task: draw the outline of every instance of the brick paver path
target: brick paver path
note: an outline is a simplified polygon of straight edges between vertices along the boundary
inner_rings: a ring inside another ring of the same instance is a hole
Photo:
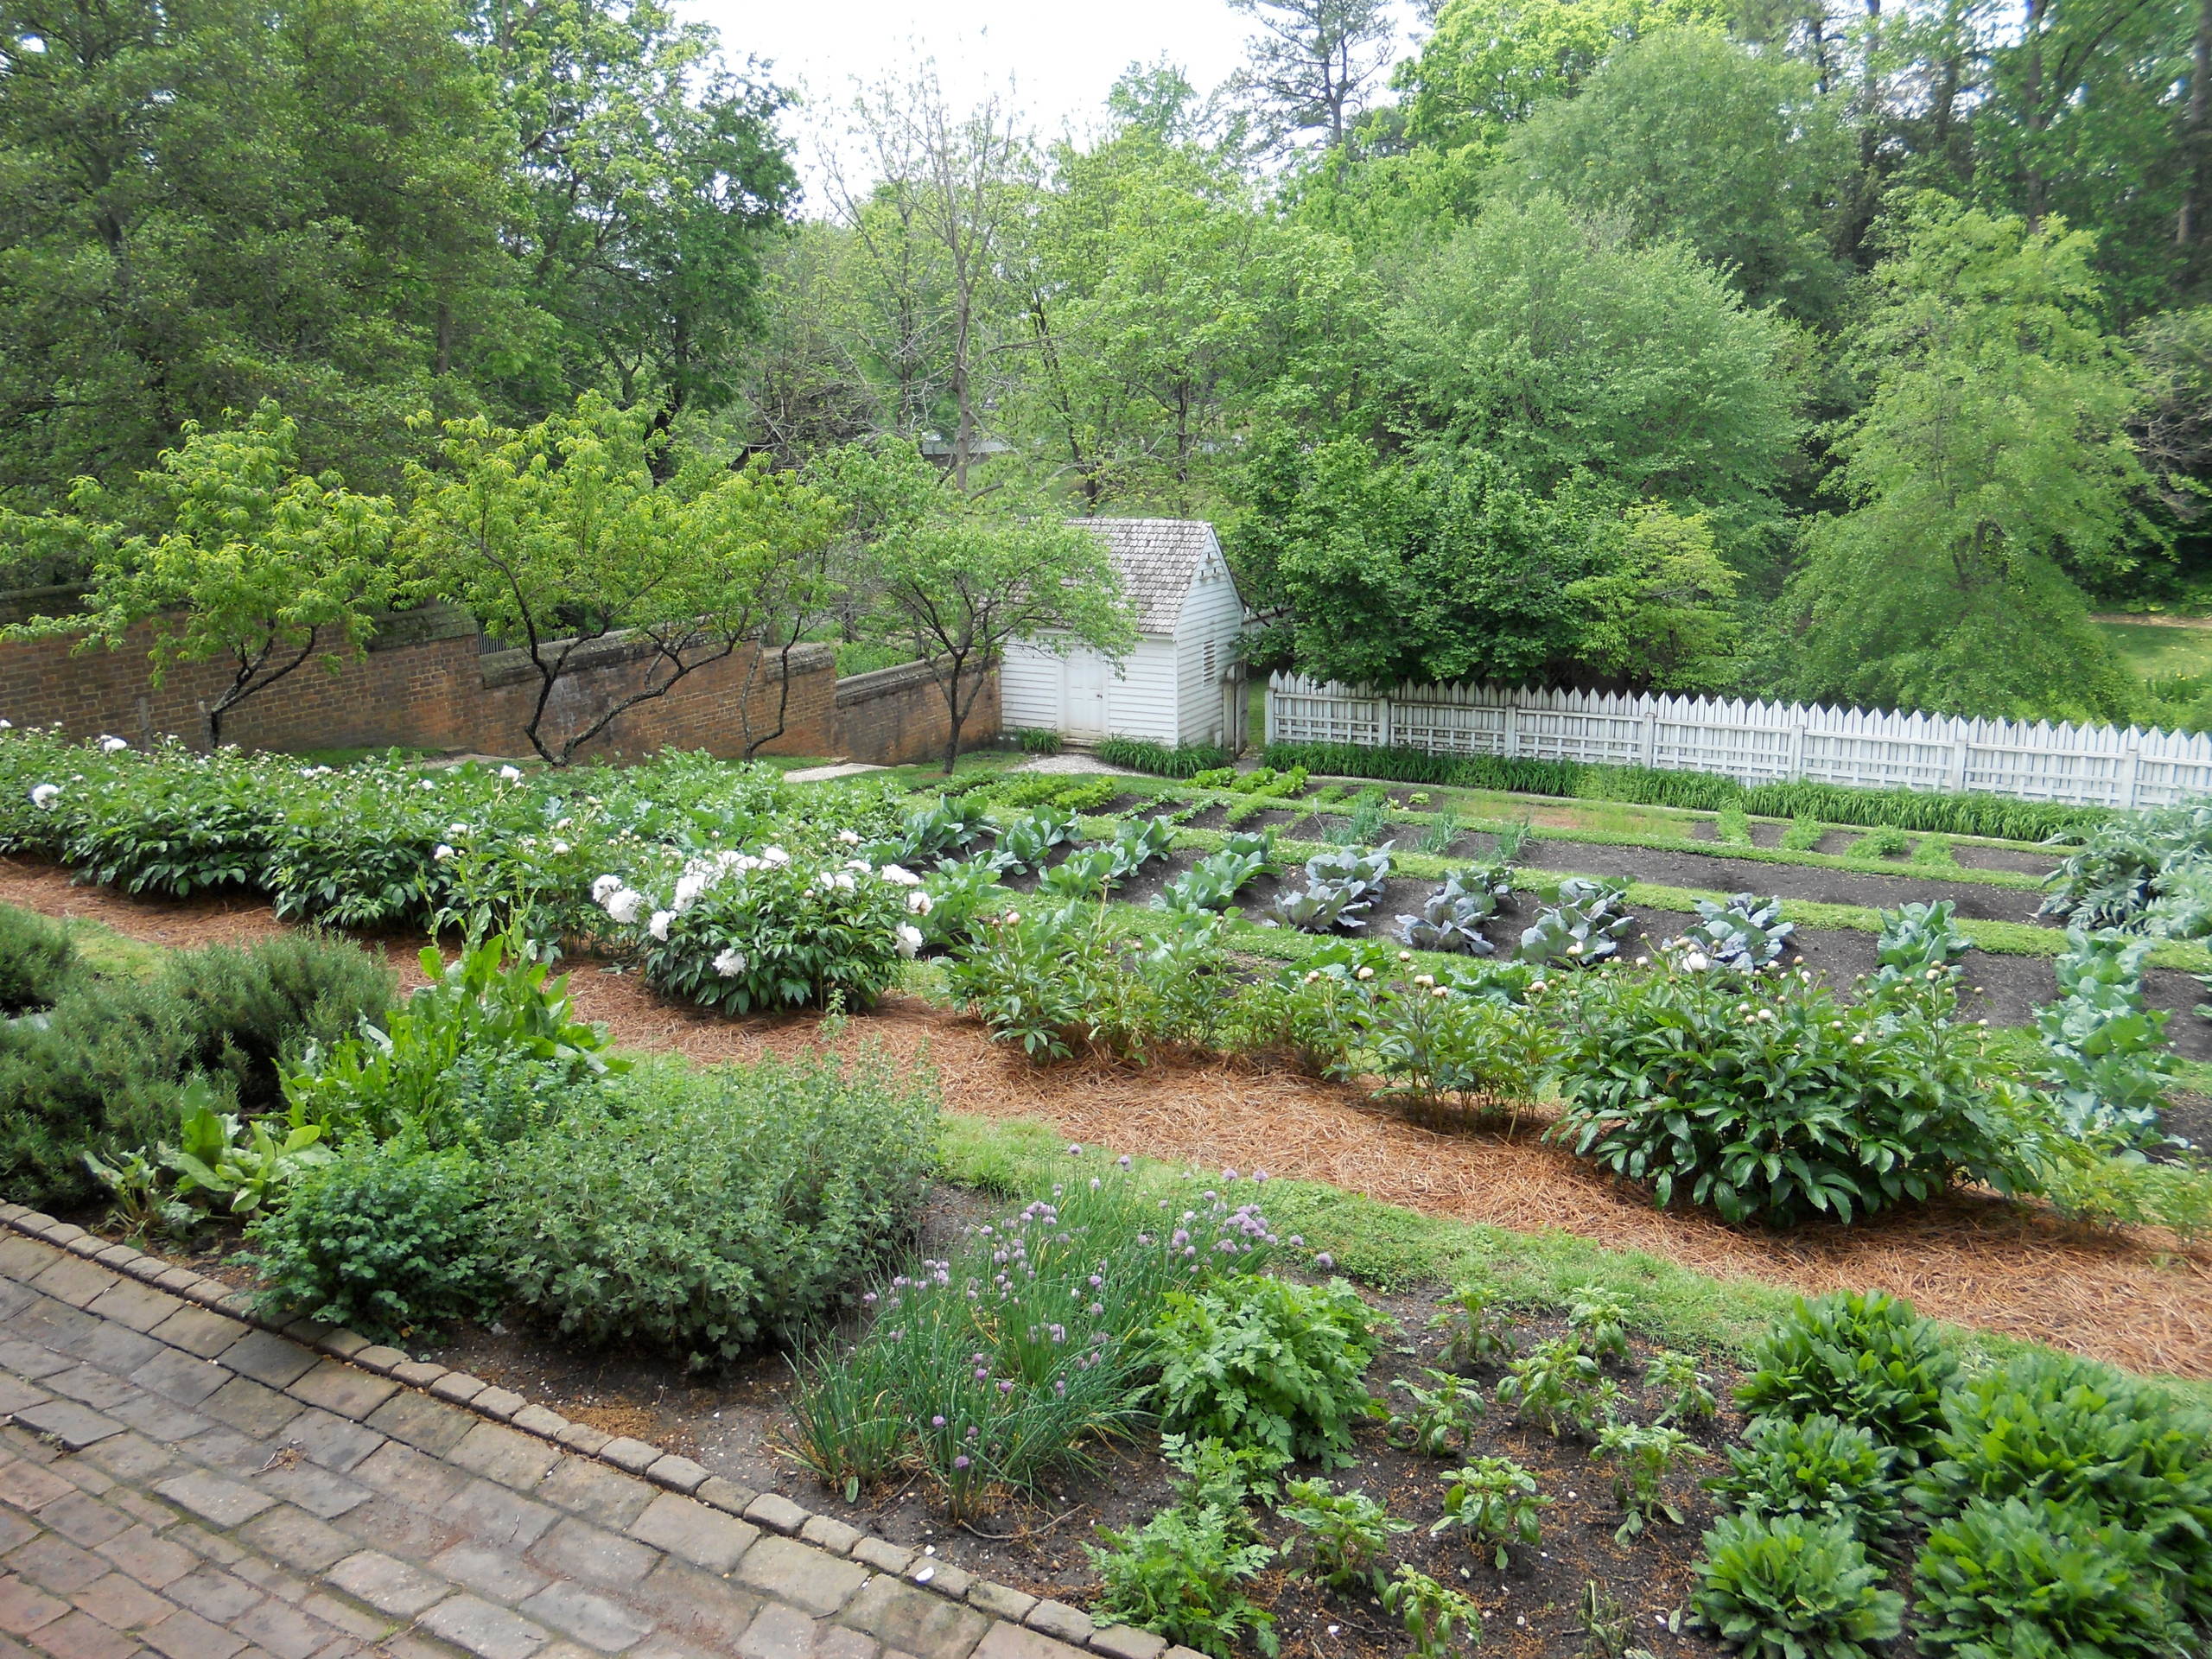
[[[712,1653],[771,1659],[1085,1659],[1076,1648],[800,1540],[779,1535],[616,1469],[23,1236],[0,1236],[0,1659],[683,1659]]]

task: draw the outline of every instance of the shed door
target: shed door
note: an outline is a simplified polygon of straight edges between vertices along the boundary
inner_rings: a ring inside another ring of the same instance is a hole
[[[1108,734],[1108,683],[1111,671],[1109,662],[1096,653],[1077,646],[1064,660],[1065,702],[1063,731],[1071,736],[1095,738]]]

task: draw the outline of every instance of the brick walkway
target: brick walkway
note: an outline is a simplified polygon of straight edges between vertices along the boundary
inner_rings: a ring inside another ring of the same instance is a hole
[[[1079,1649],[914,1581],[958,1573],[855,1535],[842,1554],[775,1532],[613,1467],[24,1236],[0,1236],[0,1659],[684,1659],[710,1653],[775,1659],[1087,1659]]]

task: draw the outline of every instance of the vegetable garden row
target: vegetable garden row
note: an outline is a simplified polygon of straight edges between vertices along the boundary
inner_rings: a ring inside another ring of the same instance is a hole
[[[1807,929],[1753,893],[1706,898],[1656,936],[1634,925],[1634,888],[1400,849],[1405,814],[1353,798],[1340,845],[1293,845],[1265,827],[1191,832],[1174,820],[1296,793],[1289,772],[1109,814],[1124,781],[983,772],[918,799],[886,779],[812,786],[690,757],[567,774],[139,751],[0,735],[0,847],[148,894],[257,890],[300,920],[453,931],[467,943],[404,1002],[366,952],[327,936],[168,956],[144,979],[93,972],[63,931],[0,910],[0,1185],[11,1198],[177,1241],[242,1241],[270,1302],[394,1338],[494,1317],[594,1351],[651,1351],[709,1374],[777,1344],[799,1367],[778,1430],[827,1491],[855,1510],[917,1485],[950,1527],[1031,1526],[1072,1504],[1105,1526],[1080,1563],[1032,1561],[1098,1609],[1217,1655],[1327,1627],[1337,1649],[1441,1656],[1505,1618],[1553,1622],[1541,1649],[1864,1653],[1905,1630],[1923,1653],[2190,1651],[2212,1607],[2212,1428],[2174,1395],[2088,1362],[2031,1352],[1993,1368],[1879,1295],[1809,1304],[1742,1356],[1643,1344],[1633,1298],[1593,1285],[1562,1307],[1511,1306],[1494,1284],[1464,1282],[1435,1324],[1334,1280],[1332,1261],[1273,1223],[1261,1180],[1173,1179],[1083,1153],[1019,1210],[906,1259],[938,1180],[939,1103],[929,1077],[866,1058],[702,1067],[619,1053],[575,1016],[536,939],[637,968],[663,995],[735,1014],[804,1005],[856,1014],[895,984],[936,989],[1041,1064],[1083,1051],[1135,1064],[1196,1052],[1375,1082],[1380,1097],[1441,1127],[1536,1119],[1564,1149],[1678,1207],[1746,1224],[1857,1224],[1971,1180],[2095,1220],[2212,1226],[2212,1183],[2164,1139],[2158,1104],[2171,1072],[2143,978],[2194,844],[2164,826],[2101,826],[2054,884],[2062,906],[2119,928],[2068,930],[2036,1036],[1994,1032],[1963,1005],[1970,939],[1941,903],[1883,918],[1870,971],[1832,987],[1797,961]],[[2128,901],[2116,833],[2164,846]],[[1104,1525],[1117,1486],[1155,1507]]]

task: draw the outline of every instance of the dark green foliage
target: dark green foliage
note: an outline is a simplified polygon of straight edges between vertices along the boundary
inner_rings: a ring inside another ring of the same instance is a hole
[[[1863,1542],[1876,1549],[1903,1522],[1897,1454],[1862,1425],[1845,1423],[1824,1412],[1796,1419],[1775,1414],[1754,1419],[1745,1434],[1745,1444],[1728,1448],[1729,1472],[1706,1483],[1742,1515],[1756,1516],[1794,1515],[1847,1525]]]
[[[1288,1483],[1280,1514],[1302,1532],[1314,1567],[1332,1586],[1342,1591],[1364,1587],[1379,1578],[1378,1568],[1394,1535],[1411,1531],[1413,1523],[1392,1518],[1385,1506],[1359,1491],[1336,1492],[1326,1479],[1308,1479]]]
[[[88,1152],[108,1159],[175,1136],[181,1087],[194,1076],[208,1079],[219,1106],[267,1109],[282,1098],[277,1062],[312,1042],[330,1040],[385,1010],[391,982],[384,966],[352,944],[304,935],[281,938],[243,950],[219,947],[169,957],[151,983],[111,982],[79,974],[66,985],[43,1022],[0,1023],[0,1193],[13,1201],[48,1207],[84,1202],[98,1191],[82,1160]]]
[[[1163,1510],[1142,1529],[1120,1532],[1101,1528],[1102,1548],[1086,1547],[1103,1586],[1097,1610],[1105,1618],[1150,1630],[1217,1659],[1230,1659],[1235,1643],[1248,1632],[1262,1654],[1273,1656],[1277,1648],[1272,1616],[1247,1599],[1242,1590],[1274,1555],[1270,1546],[1241,1541],[1224,1512],[1207,1506],[1193,1510],[1178,1507]]]
[[[52,1005],[79,967],[76,947],[67,928],[34,912],[0,905],[0,1017]]]
[[[853,1290],[857,1276],[908,1230],[933,1167],[938,1103],[933,1081],[898,1074],[878,1055],[848,1065],[822,1053],[797,1061],[696,1069],[667,1063],[634,1071],[601,1103],[581,1109],[518,1146],[503,1165],[486,1220],[486,1249],[509,1274],[518,1301],[545,1322],[593,1345],[626,1343],[666,1350],[700,1366],[735,1357],[772,1332],[791,1331],[828,1312]]]
[[[1268,743],[1264,756],[1270,767],[1304,766],[1313,774],[1371,778],[1413,784],[1493,790],[1717,811],[1732,807],[1755,817],[1816,819],[1832,824],[1893,825],[1904,830],[2027,841],[2078,840],[2114,816],[2109,810],[1978,795],[1868,789],[1804,782],[1746,785],[1721,775],[1481,755],[1457,757],[1404,749],[1303,742]]]
[[[2010,1190],[2024,1183],[2007,1123],[1992,1099],[1978,1031],[1955,1018],[1955,994],[1948,982],[1927,984],[1875,1011],[1864,1001],[1847,1008],[1829,988],[1795,973],[1749,976],[1720,971],[1689,953],[1648,974],[1606,976],[1586,994],[1559,1070],[1567,1108],[1553,1133],[1608,1172],[1651,1185],[1655,1203],[1709,1205],[1728,1221],[1788,1224],[1818,1214],[1848,1222],[1936,1195],[1961,1174]]]
[[[1977,1498],[1961,1514],[1933,1529],[1916,1567],[1916,1636],[1923,1654],[1980,1659],[2175,1659],[2196,1650],[2139,1537],[2098,1522],[2093,1513],[2050,1502],[2009,1499],[2000,1503]]]
[[[1881,1573],[1847,1525],[1784,1516],[1724,1517],[1705,1535],[1700,1586],[1691,1599],[1700,1622],[1752,1659],[1862,1659],[1871,1647],[1899,1634],[1904,1598],[1881,1587]]]
[[[1197,743],[1166,746],[1150,740],[1109,735],[1098,741],[1095,752],[1098,759],[1107,764],[1169,778],[1185,779],[1228,764],[1232,757],[1218,745]]]
[[[313,932],[284,934],[242,950],[219,945],[166,957],[155,983],[174,999],[182,1027],[194,1045],[194,1068],[230,1077],[239,1104],[250,1111],[267,1110],[282,1102],[278,1060],[298,1054],[308,1043],[328,1045],[356,1032],[363,1021],[379,1022],[391,1007],[394,977],[384,963],[349,940]]]
[[[279,1209],[254,1221],[248,1232],[251,1261],[264,1280],[264,1306],[340,1325],[380,1341],[397,1341],[419,1330],[495,1306],[501,1283],[497,1264],[482,1249],[481,1224],[486,1177],[473,1154],[460,1149],[433,1153],[412,1138],[383,1143],[360,1137],[299,1184]]]
[[[1233,1446],[1262,1444],[1296,1458],[1337,1467],[1352,1461],[1350,1427],[1376,1410],[1361,1378],[1377,1346],[1371,1311],[1341,1280],[1314,1288],[1269,1276],[1243,1276],[1214,1290],[1171,1293],[1154,1332],[1155,1353],[1163,1368],[1158,1392],[1163,1423],[1171,1429],[1217,1438]]]
[[[2164,1579],[2172,1599],[2200,1618],[2212,1618],[2212,1421],[2179,1408],[2165,1394],[2093,1362],[2043,1351],[2018,1355],[2001,1370],[1964,1381],[1943,1398],[1943,1427],[1915,1487],[1918,1500],[1934,1515],[1955,1515],[1974,1500],[2050,1499],[2124,1533],[2143,1547],[2138,1569]]]
[[[1801,1419],[1821,1413],[1866,1427],[1908,1461],[1916,1461],[1935,1443],[1942,1426],[1942,1399],[1959,1364],[1935,1324],[1917,1315],[1910,1303],[1878,1291],[1833,1293],[1809,1301],[1802,1299],[1750,1351],[1746,1378],[1738,1391],[1738,1402],[1749,1414]]]

